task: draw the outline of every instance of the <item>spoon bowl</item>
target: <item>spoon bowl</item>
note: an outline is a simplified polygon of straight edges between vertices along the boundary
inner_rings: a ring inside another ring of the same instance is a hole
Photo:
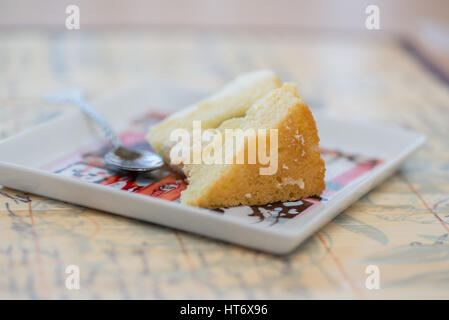
[[[121,146],[117,147],[108,152],[104,157],[105,163],[110,166],[123,170],[127,171],[140,172],[145,172],[155,170],[161,168],[164,164],[163,160],[157,155],[151,152],[147,151],[138,151],[134,150]]]

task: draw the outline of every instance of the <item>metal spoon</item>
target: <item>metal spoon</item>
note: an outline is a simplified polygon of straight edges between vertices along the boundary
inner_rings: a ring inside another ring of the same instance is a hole
[[[113,149],[108,152],[104,157],[105,163],[108,165],[122,170],[136,172],[145,172],[155,170],[160,168],[165,164],[159,155],[149,151],[134,150],[127,147],[123,146],[118,137],[110,126],[103,117],[85,100],[83,92],[77,89],[72,89],[62,92],[54,93],[46,95],[45,99],[53,103],[68,103],[76,105],[80,109],[91,119],[96,122],[113,146]]]

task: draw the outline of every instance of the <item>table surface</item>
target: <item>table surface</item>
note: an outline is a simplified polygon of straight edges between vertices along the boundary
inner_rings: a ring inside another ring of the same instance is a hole
[[[449,298],[449,93],[447,79],[408,45],[395,38],[366,35],[320,34],[305,34],[290,32],[200,32],[175,30],[46,33],[26,30],[0,32],[0,140],[64,112],[60,107],[44,104],[42,93],[72,86],[86,88],[91,98],[99,97],[128,83],[141,80],[150,75],[206,90],[215,90],[240,73],[261,68],[272,68],[284,79],[298,82],[300,94],[313,110],[321,109],[338,116],[375,121],[410,128],[427,135],[428,142],[403,165],[399,171],[351,206],[288,256],[274,256],[199,236],[121,217],[6,188],[0,186],[0,298],[132,298],[295,298]],[[67,265],[79,265],[82,287],[78,290],[68,290],[65,285]],[[379,267],[380,289],[369,290],[366,286],[368,265]]]

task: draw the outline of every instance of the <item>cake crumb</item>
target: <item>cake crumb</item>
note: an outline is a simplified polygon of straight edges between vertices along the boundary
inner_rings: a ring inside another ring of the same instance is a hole
[[[247,193],[246,195],[245,193],[245,197],[248,199],[250,199],[252,197],[251,193]]]
[[[304,144],[305,144],[303,135],[300,135],[296,134],[295,137],[298,141],[299,142],[304,146]]]
[[[283,185],[296,184],[298,185],[300,189],[304,189],[305,185],[303,179],[299,178],[301,179],[296,180],[289,177],[285,178],[283,178]]]

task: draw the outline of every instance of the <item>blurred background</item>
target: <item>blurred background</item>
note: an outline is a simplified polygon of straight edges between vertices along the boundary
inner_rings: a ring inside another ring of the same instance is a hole
[[[321,0],[313,1],[275,0],[125,0],[0,0],[0,98],[3,102],[2,119],[18,118],[17,114],[30,114],[29,118],[22,116],[21,121],[9,121],[0,127],[0,136],[6,136],[35,121],[42,121],[55,113],[58,108],[41,105],[37,115],[23,110],[38,110],[30,105],[42,104],[42,92],[73,86],[85,88],[93,98],[129,83],[149,76],[163,78],[208,92],[215,90],[239,74],[257,69],[273,68],[282,79],[295,81],[299,84],[301,96],[314,108],[326,107],[329,112],[360,118],[383,117],[377,110],[381,105],[386,110],[411,103],[409,95],[425,85],[416,80],[423,75],[420,71],[443,83],[449,83],[449,0],[397,0],[343,1]],[[79,7],[79,29],[68,29],[65,24],[70,14],[65,11],[70,4]],[[368,8],[373,5],[378,9],[378,30],[366,27],[372,13]]]
[[[260,28],[289,28],[343,30],[364,30],[365,8],[371,4],[377,5],[382,12],[382,29],[394,32],[420,32],[423,26],[429,24],[448,25],[449,2],[444,0],[397,0],[393,1],[383,0],[336,1],[328,0],[307,1],[303,0],[193,0],[130,0],[126,1],[112,0],[42,0],[38,1],[20,0],[1,0],[0,25],[4,27],[34,27],[59,28],[64,18],[61,14],[69,4],[75,4],[82,8],[82,27],[92,28],[115,27],[137,27],[172,26],[218,28]]]
[[[359,297],[352,283],[364,284],[366,261],[378,261],[382,267],[382,293],[375,298],[448,298],[448,249],[449,139],[449,0],[443,0],[317,0],[313,1],[273,0],[0,0],[0,141],[73,108],[44,102],[44,94],[69,87],[84,89],[92,103],[124,86],[151,78],[203,93],[214,92],[240,74],[259,69],[272,68],[283,81],[295,81],[302,98],[313,110],[358,121],[370,121],[413,129],[427,136],[428,140],[419,153],[407,161],[400,173],[348,209],[343,219],[331,224],[312,240],[284,259],[246,250],[164,228],[90,211],[86,214],[77,207],[47,199],[31,196],[33,203],[0,196],[0,270],[0,298],[68,298],[61,274],[66,266],[77,261],[88,278],[78,293],[85,298],[238,298]],[[79,29],[66,28],[68,5],[79,7]],[[378,28],[370,28],[373,16],[372,6],[378,9]],[[37,224],[28,224],[32,208]],[[20,191],[7,190],[0,190],[16,196]],[[24,157],[27,150],[18,150]]]
[[[295,0],[165,0],[45,0],[35,1],[25,0],[0,0],[0,28],[61,29],[64,25],[66,7],[71,4],[78,5],[81,11],[81,21],[82,29],[127,28],[190,28],[202,31],[228,29],[234,30],[249,29],[277,30],[281,31],[286,29],[305,32],[366,32],[365,21],[367,16],[365,10],[368,5],[377,5],[380,11],[381,31],[385,33],[406,35],[412,38],[443,64],[449,70],[447,58],[449,54],[449,0],[397,0],[393,1],[383,0],[334,1],[330,0],[319,0],[315,1]]]

